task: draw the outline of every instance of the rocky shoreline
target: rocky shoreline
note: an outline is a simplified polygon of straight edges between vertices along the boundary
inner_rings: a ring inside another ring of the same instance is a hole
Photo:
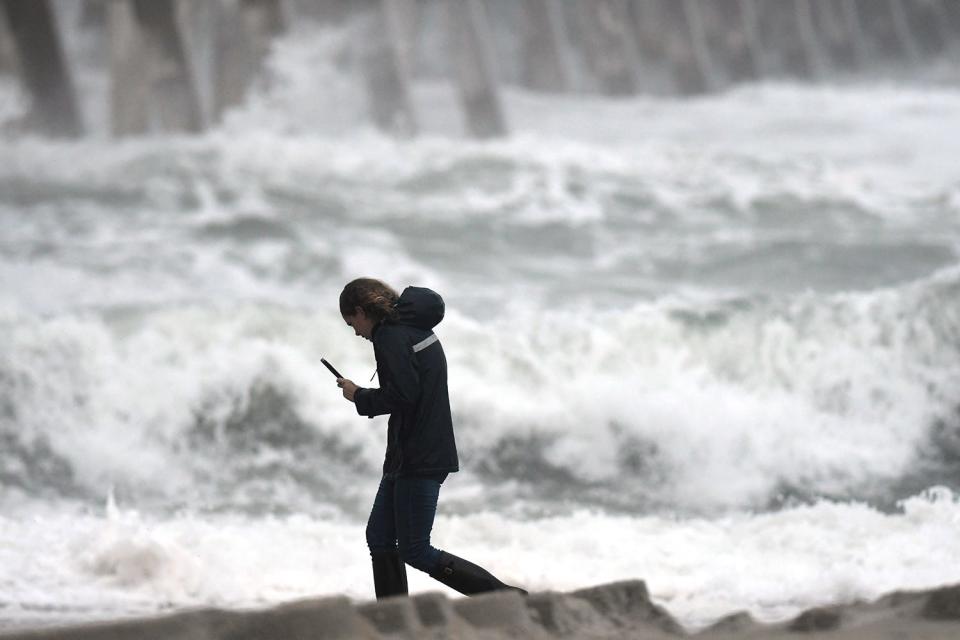
[[[567,593],[543,592],[524,597],[512,592],[491,593],[471,598],[450,599],[440,593],[427,593],[375,602],[355,603],[343,596],[304,600],[262,610],[193,609],[162,616],[109,622],[1,632],[0,640],[311,640],[403,638],[472,640],[578,638],[604,640],[635,638],[664,639],[687,637],[724,640],[737,638],[770,639],[809,635],[850,640],[895,638],[932,640],[960,638],[960,584],[924,591],[891,593],[875,601],[815,608],[779,624],[759,624],[748,613],[735,613],[698,632],[690,634],[664,608],[652,602],[644,582],[636,580],[608,584]]]

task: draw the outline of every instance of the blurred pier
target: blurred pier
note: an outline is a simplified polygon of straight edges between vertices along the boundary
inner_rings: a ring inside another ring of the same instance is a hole
[[[17,76],[31,107],[15,128],[56,136],[80,136],[89,128],[77,82],[79,62],[70,45],[78,35],[101,45],[93,64],[103,66],[109,78],[109,128],[115,136],[201,131],[216,124],[230,109],[243,103],[253,87],[270,79],[265,64],[275,40],[298,25],[310,21],[346,31],[351,42],[343,63],[354,70],[368,97],[368,119],[380,129],[401,136],[413,136],[421,129],[410,88],[417,79],[443,77],[459,95],[465,132],[480,139],[508,134],[510,119],[500,94],[503,85],[516,85],[533,92],[599,94],[616,97],[646,94],[690,96],[718,91],[740,83],[771,79],[820,82],[895,69],[905,74],[938,60],[957,56],[960,37],[960,2],[949,0],[467,0],[0,0],[0,76]]]

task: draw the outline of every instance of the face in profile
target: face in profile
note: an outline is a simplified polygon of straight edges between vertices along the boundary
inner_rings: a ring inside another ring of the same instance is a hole
[[[358,337],[362,337],[368,340],[372,340],[372,332],[375,323],[360,307],[356,307],[354,314],[342,316],[346,324],[354,329],[355,333]]]

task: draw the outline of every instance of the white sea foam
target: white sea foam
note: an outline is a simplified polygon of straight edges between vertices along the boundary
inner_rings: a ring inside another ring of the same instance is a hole
[[[782,620],[806,608],[840,601],[869,600],[891,590],[927,588],[959,580],[960,549],[955,532],[960,520],[960,504],[948,490],[939,490],[905,500],[901,513],[884,514],[861,504],[820,503],[767,514],[736,513],[715,519],[611,516],[584,509],[568,516],[518,521],[488,510],[460,516],[438,515],[432,543],[482,564],[501,578],[537,590],[571,590],[614,580],[644,578],[654,598],[690,627],[699,627],[733,611],[746,609],[762,620]],[[108,601],[130,613],[197,605],[252,606],[323,594],[345,594],[360,601],[373,598],[361,523],[299,515],[250,519],[234,515],[155,518],[122,508],[100,514],[38,509],[30,518],[0,518],[0,584],[8,585],[4,613],[12,619],[29,617],[38,607],[52,608],[48,615],[83,618]],[[437,590],[457,598],[457,594],[411,568],[409,578],[412,593]]]

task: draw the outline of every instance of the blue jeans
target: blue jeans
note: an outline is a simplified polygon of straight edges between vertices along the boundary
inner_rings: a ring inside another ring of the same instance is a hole
[[[430,545],[430,535],[435,517],[440,487],[447,473],[428,476],[403,476],[394,478],[383,476],[366,526],[366,540],[370,552],[398,551],[402,560],[407,564],[430,575],[437,566],[440,551]]]

